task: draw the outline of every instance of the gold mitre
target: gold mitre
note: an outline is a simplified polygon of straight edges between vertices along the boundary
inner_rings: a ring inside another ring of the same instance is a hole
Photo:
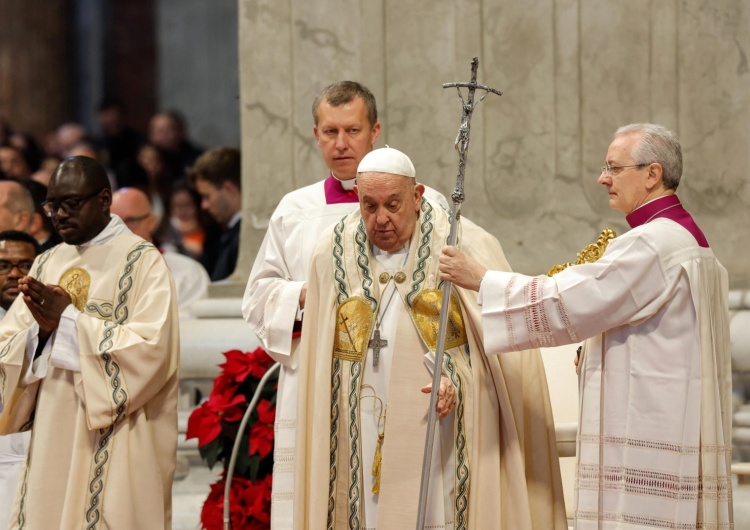
[[[604,253],[609,242],[616,237],[616,233],[607,226],[601,233],[597,241],[585,247],[578,254],[575,263],[566,263],[554,266],[548,271],[547,275],[551,276],[571,266],[587,263],[592,263],[598,260]]]

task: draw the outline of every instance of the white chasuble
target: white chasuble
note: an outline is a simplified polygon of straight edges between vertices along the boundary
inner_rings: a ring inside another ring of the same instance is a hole
[[[481,286],[486,348],[503,353],[525,347],[559,345],[586,340],[580,366],[580,405],[576,481],[575,519],[577,530],[637,530],[651,528],[728,530],[732,527],[731,462],[731,379],[726,272],[709,248],[701,248],[688,230],[668,219],[656,219],[612,240],[601,258],[594,263],[570,267],[551,277],[530,277],[502,272],[488,272]]]
[[[413,528],[416,522],[428,408],[430,396],[419,391],[433,379],[424,360],[434,342],[440,306],[440,297],[424,302],[440,287],[437,275],[437,258],[450,230],[448,212],[424,199],[403,270],[404,281],[379,284],[380,274],[392,272],[391,265],[381,265],[372,252],[358,211],[348,216],[322,235],[312,262],[302,340],[305,355],[300,358],[300,385],[297,438],[298,460],[295,499],[295,528],[362,529]],[[457,388],[458,402],[452,414],[439,421],[429,491],[427,525],[432,528],[467,529],[494,528],[565,529],[565,517],[549,400],[539,351],[504,361],[485,356],[481,343],[480,317],[475,296],[456,288],[456,312],[462,321],[463,336],[449,349],[442,370]],[[460,242],[484,263],[507,270],[507,263],[496,240],[466,219],[461,219]],[[375,368],[372,349],[368,347],[380,310],[386,312],[380,327],[381,338],[388,341]],[[372,492],[374,448],[382,432],[379,494]],[[416,309],[428,306],[431,318],[419,319]],[[382,418],[376,404],[380,399],[385,405]],[[390,299],[394,283],[398,292]]]
[[[359,202],[326,204],[324,180],[284,195],[271,218],[266,235],[256,257],[242,302],[243,315],[270,356],[282,365],[279,377],[276,408],[272,500],[272,529],[277,530],[288,530],[292,528],[295,460],[295,441],[297,406],[297,365],[300,354],[300,338],[293,336],[295,324],[299,325],[301,314],[298,307],[299,297],[304,284],[308,281],[310,262],[316,242],[323,231],[359,207]],[[441,203],[445,204],[445,198],[431,189],[429,193],[439,197]]]
[[[17,299],[0,325],[0,386],[5,406],[0,419],[0,434],[32,429],[31,446],[11,521],[12,529],[45,530],[56,528],[122,529],[155,528],[171,529],[171,493],[176,454],[179,333],[174,286],[168,268],[156,247],[133,235],[115,215],[103,233],[107,241],[76,246],[62,244],[37,257],[31,273],[44,283],[60,285],[72,295],[79,314],[74,326],[73,343],[77,343],[72,365],[64,369],[56,356],[62,343],[60,326],[44,347],[52,354],[39,357],[30,368],[37,339],[36,324],[21,297]]]

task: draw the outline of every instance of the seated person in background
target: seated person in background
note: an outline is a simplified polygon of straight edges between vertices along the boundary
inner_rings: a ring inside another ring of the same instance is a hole
[[[28,180],[23,183],[29,190],[33,198],[35,210],[29,232],[36,240],[40,246],[40,253],[52,248],[63,240],[56,231],[50,217],[46,215],[43,204],[46,200],[47,186],[33,180]]]
[[[204,243],[206,235],[206,225],[212,222],[205,212],[200,208],[200,197],[195,189],[185,182],[174,185],[169,203],[170,219],[170,232],[174,245],[178,251],[200,261],[202,256]]]
[[[39,251],[38,243],[28,233],[12,230],[0,232],[0,320],[4,317],[7,311],[19,296],[18,280],[30,272],[32,263]],[[8,434],[4,436],[0,435],[0,528],[7,529],[19,480],[28,449],[30,437],[30,432]],[[0,399],[0,413],[3,407],[2,399]]]
[[[0,147],[0,168],[7,178],[22,181],[30,178],[32,174],[31,169],[24,156],[22,151],[18,148],[14,146],[7,145]]]
[[[16,230],[29,233],[35,211],[33,198],[30,192],[22,183],[12,180],[0,181],[0,230]]]
[[[202,262],[208,271],[212,281],[224,280],[234,271],[238,257],[240,228],[242,213],[241,178],[241,155],[238,149],[227,147],[221,147],[207,152],[200,156],[191,170],[192,181],[201,197],[201,206],[219,225],[222,231],[220,236],[206,240]]]
[[[173,274],[177,295],[178,307],[181,317],[189,316],[190,307],[195,301],[206,297],[210,280],[207,273],[202,265],[194,259],[170,250],[162,250],[163,257]],[[152,213],[148,197],[142,190],[135,188],[121,188],[113,193],[112,204],[110,209],[111,213],[118,215],[133,233],[154,244],[152,233],[156,225],[156,216]]]
[[[47,187],[50,179],[54,171],[62,160],[61,158],[56,155],[45,155],[41,161],[39,169],[32,174],[30,178],[35,181]]]
[[[164,153],[172,174],[179,178],[184,178],[187,174],[189,169],[196,161],[203,151],[203,149],[195,145],[188,139],[186,122],[178,112],[173,110],[155,114],[150,120],[148,128],[148,141]]]

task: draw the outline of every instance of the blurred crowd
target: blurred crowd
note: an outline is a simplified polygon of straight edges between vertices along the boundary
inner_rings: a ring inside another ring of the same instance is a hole
[[[86,156],[96,159],[105,167],[113,190],[138,189],[148,197],[150,214],[126,216],[117,212],[134,232],[141,234],[147,224],[150,238],[160,249],[182,254],[200,262],[212,281],[224,279],[234,270],[237,251],[223,247],[239,244],[226,236],[228,232],[239,231],[240,204],[240,152],[234,148],[220,147],[207,151],[189,139],[185,119],[176,111],[157,112],[150,118],[146,132],[137,130],[128,123],[126,109],[120,101],[108,98],[99,105],[97,115],[100,133],[95,135],[80,123],[70,122],[62,124],[39,139],[24,131],[22,124],[9,123],[0,117],[0,230],[20,230],[31,234],[45,250],[61,242],[42,206],[50,178],[61,161],[72,156]],[[23,188],[27,189],[32,199],[33,209]]]

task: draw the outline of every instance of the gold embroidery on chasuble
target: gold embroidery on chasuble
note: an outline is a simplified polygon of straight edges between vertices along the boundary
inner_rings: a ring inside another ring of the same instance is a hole
[[[89,273],[85,270],[80,268],[74,267],[64,272],[59,281],[59,285],[71,296],[71,302],[79,311],[83,312],[88,298],[88,294],[91,281]]]
[[[338,307],[336,322],[336,332],[334,336],[334,343],[333,354],[334,358],[352,362],[364,362],[367,352],[368,343],[375,320],[375,314],[370,304],[363,297],[355,296],[347,299]]]
[[[420,336],[430,351],[436,351],[443,291],[438,289],[423,289],[414,298],[410,309],[411,315]],[[468,341],[459,302],[456,296],[452,295],[450,300],[444,350],[447,350],[464,345]]]

